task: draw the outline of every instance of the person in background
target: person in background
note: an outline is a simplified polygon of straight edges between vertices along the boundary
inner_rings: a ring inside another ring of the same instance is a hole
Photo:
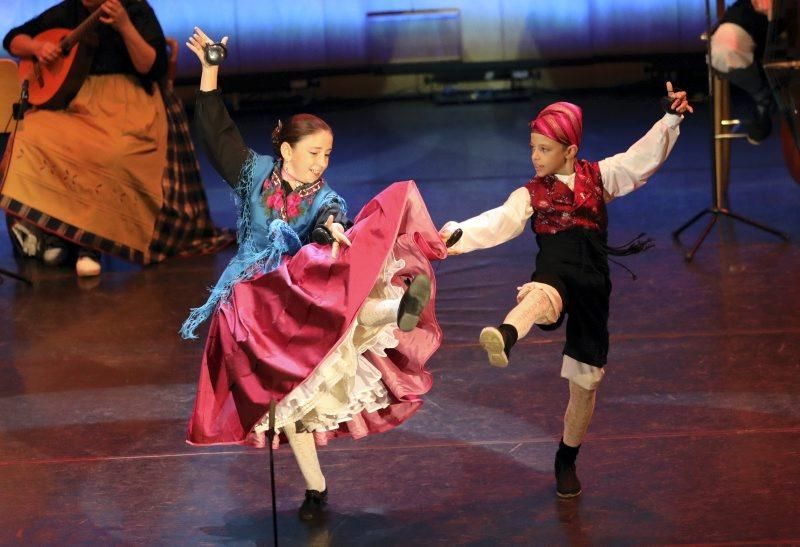
[[[722,77],[729,79],[732,83],[747,93],[753,99],[753,115],[746,129],[748,141],[754,144],[758,144],[768,137],[772,128],[772,112],[776,106],[761,62],[763,57],[766,44],[768,27],[772,6],[772,0],[737,0],[727,8],[712,33],[710,43],[710,60],[712,68]]]
[[[77,257],[75,268],[78,276],[95,276],[101,274],[101,252],[143,264],[158,262],[169,256],[215,251],[233,242],[234,234],[216,228],[210,218],[196,160],[182,110],[170,93],[166,107],[159,84],[164,82],[168,63],[165,38],[152,7],[145,1],[122,3],[118,0],[65,0],[8,32],[2,44],[14,56],[33,59],[46,66],[61,62],[59,46],[36,36],[53,28],[73,29],[99,9],[99,19],[89,31],[95,44],[88,76],[65,109],[35,108],[27,113],[17,133],[0,193],[0,206],[9,214],[10,234],[19,254],[40,259],[47,265],[61,265]]]

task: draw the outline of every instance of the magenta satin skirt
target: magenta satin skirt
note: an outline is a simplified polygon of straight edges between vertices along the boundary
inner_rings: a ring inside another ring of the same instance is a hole
[[[331,259],[330,246],[306,245],[293,257],[286,257],[276,270],[236,285],[228,301],[218,307],[212,318],[202,362],[195,405],[188,429],[187,441],[192,444],[259,443],[250,430],[267,413],[271,400],[278,402],[304,380],[340,343],[351,327],[390,255],[406,263],[391,282],[402,287],[402,277],[426,274],[432,279],[431,299],[416,329],[407,333],[395,331],[398,347],[386,350],[386,357],[368,351],[364,355],[380,373],[390,395],[390,406],[374,412],[364,411],[339,425],[339,429],[316,434],[317,442],[323,444],[330,438],[343,435],[358,437],[388,430],[408,419],[422,404],[421,396],[431,388],[432,378],[424,365],[441,343],[441,331],[435,317],[436,282],[430,260],[445,258],[446,252],[414,181],[394,183],[376,196],[360,211],[348,233],[353,247],[342,247],[338,259]]]

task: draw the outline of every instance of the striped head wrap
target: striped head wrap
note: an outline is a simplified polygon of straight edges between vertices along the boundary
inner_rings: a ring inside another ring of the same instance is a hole
[[[582,109],[577,105],[567,102],[556,102],[544,108],[530,124],[531,132],[539,133],[565,145],[580,145],[582,134]]]

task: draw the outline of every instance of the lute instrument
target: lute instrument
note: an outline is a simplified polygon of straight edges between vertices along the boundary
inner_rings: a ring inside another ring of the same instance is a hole
[[[98,41],[97,35],[92,31],[102,15],[102,10],[98,7],[74,29],[56,28],[44,31],[35,36],[33,40],[50,42],[58,46],[62,54],[52,63],[40,63],[35,56],[20,60],[19,67],[19,77],[21,82],[28,81],[28,102],[37,107],[49,109],[64,109],[78,92],[89,73]],[[123,7],[131,2],[123,0]]]

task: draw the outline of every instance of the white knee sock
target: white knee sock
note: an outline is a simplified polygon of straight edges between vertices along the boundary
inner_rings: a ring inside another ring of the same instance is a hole
[[[509,313],[502,323],[513,325],[516,329],[518,334],[518,341],[528,334],[533,325],[537,323],[542,324],[552,323],[558,316],[554,311],[552,303],[550,299],[544,291],[540,289],[533,289],[525,295],[523,299]]]
[[[570,381],[569,384],[570,396],[569,401],[564,418],[564,426],[563,441],[567,446],[576,447],[580,446],[582,442],[592,418],[596,399],[596,390],[587,390]]]
[[[322,493],[326,488],[326,482],[321,470],[317,454],[314,438],[312,432],[297,432],[294,423],[286,425],[283,430],[287,437],[301,472],[306,482],[306,488],[309,490],[316,490]]]
[[[400,299],[388,299],[368,298],[359,313],[358,317],[358,321],[361,325],[369,327],[387,324],[397,320],[397,315]]]

